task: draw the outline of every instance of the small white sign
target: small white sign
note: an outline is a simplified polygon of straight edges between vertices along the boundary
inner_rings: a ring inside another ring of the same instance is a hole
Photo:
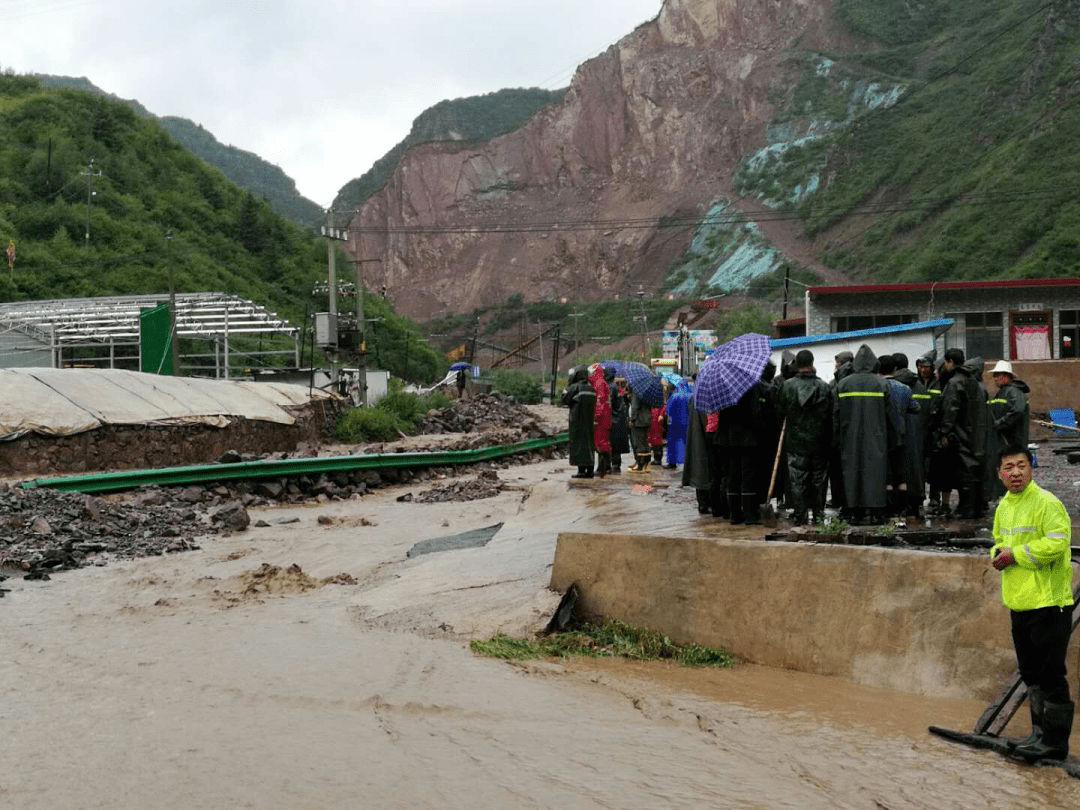
[[[1046,309],[1042,303],[1023,303],[1018,306],[1018,311],[1040,311]]]

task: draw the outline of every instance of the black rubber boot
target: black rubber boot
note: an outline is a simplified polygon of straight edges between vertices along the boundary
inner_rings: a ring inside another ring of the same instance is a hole
[[[744,493],[741,497],[744,520],[747,525],[760,525],[762,521],[759,505],[757,502],[757,495],[753,493],[746,494]]]
[[[1013,755],[1024,759],[1030,763],[1044,759],[1067,759],[1069,752],[1069,739],[1072,728],[1074,713],[1074,703],[1053,703],[1046,701],[1044,705],[1040,739],[1028,745],[1019,745],[1011,751]]]
[[[598,451],[597,456],[598,463],[595,469],[595,475],[603,479],[609,471],[610,467],[610,454],[603,451]]]
[[[577,473],[572,475],[571,478],[577,479],[581,479],[591,477],[591,473],[588,473],[589,468],[582,466],[577,466]]]
[[[1030,746],[1035,744],[1041,739],[1043,716],[1045,700],[1042,690],[1037,687],[1032,687],[1028,692],[1027,696],[1031,718],[1032,731],[1026,738],[1006,740],[1007,748],[1013,749],[1020,746]]]
[[[740,494],[728,493],[728,505],[730,512],[730,523],[734,525],[743,524],[746,520],[743,512],[742,497]]]

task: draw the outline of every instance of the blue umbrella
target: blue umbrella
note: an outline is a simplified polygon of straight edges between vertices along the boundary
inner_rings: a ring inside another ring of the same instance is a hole
[[[471,368],[471,364],[463,361],[453,363],[449,368],[450,371],[455,371],[463,369],[467,370]]]
[[[629,386],[642,402],[652,407],[662,407],[664,403],[661,379],[643,364],[632,362],[622,363],[623,373]]]
[[[704,363],[699,371],[693,394],[694,406],[697,411],[713,412],[732,406],[758,381],[770,355],[769,339],[763,335],[748,332],[720,346]]]
[[[661,378],[669,383],[673,386],[678,386],[679,383],[683,381],[683,377],[672,372],[665,371],[660,373]]]

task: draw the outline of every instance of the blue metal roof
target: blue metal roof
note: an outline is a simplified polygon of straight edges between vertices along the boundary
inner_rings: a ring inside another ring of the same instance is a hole
[[[888,335],[928,329],[944,331],[954,324],[954,320],[950,318],[939,319],[882,327],[827,334],[770,340],[770,348],[784,348],[794,346],[800,346],[839,340],[851,340],[866,337]]]

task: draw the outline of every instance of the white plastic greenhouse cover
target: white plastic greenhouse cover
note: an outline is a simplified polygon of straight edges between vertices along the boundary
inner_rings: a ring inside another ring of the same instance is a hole
[[[312,399],[332,398],[332,394],[295,385],[163,376],[124,370],[27,368],[23,369],[0,369],[0,440],[11,440],[30,432],[56,436],[70,435],[106,425],[154,425],[203,424],[225,427],[234,417],[292,425],[296,420],[283,408],[305,404]]]

